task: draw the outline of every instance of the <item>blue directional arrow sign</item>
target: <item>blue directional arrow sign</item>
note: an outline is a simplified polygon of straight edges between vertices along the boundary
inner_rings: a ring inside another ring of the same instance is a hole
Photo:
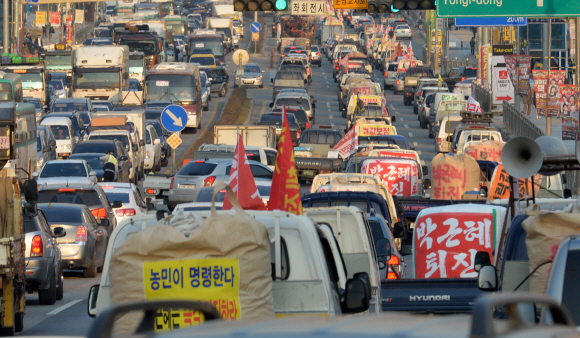
[[[183,130],[187,124],[188,118],[187,113],[183,107],[176,105],[171,105],[166,107],[163,111],[161,115],[161,123],[165,129],[171,132],[178,132]]]
[[[460,27],[473,27],[502,26],[527,26],[527,17],[471,17],[467,18],[455,18],[455,26]]]
[[[259,33],[261,29],[261,27],[260,23],[256,22],[253,22],[250,26],[251,32],[255,33]]]

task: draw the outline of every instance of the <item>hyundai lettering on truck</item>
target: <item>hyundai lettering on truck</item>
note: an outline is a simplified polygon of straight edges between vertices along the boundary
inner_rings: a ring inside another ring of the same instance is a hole
[[[200,128],[202,119],[201,80],[198,67],[189,63],[172,63],[162,63],[154,67],[147,73],[145,81],[144,100],[147,101],[170,100],[174,104],[182,106],[188,114],[188,118],[186,127]]]
[[[129,91],[129,47],[120,45],[112,46],[82,46],[77,48],[73,53],[73,73],[72,94],[74,98],[89,98],[95,100],[110,100],[114,102],[121,102],[121,91]]]

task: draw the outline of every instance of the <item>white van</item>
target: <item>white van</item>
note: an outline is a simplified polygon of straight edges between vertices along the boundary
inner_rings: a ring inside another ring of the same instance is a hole
[[[281,211],[257,211],[245,210],[268,229],[270,239],[273,283],[272,291],[276,318],[297,315],[314,315],[333,316],[342,314],[347,309],[348,291],[348,282],[342,257],[336,241],[329,226],[316,226],[310,218]],[[136,216],[125,220],[118,225],[111,235],[101,276],[100,285],[93,286],[89,292],[88,311],[92,317],[111,307],[109,274],[110,262],[113,251],[122,245],[133,235],[158,222],[155,214]],[[206,218],[210,216],[211,211],[196,211],[194,215]],[[226,211],[216,211],[220,214],[234,213],[233,209]],[[351,273],[358,271],[351,267]],[[346,293],[341,297],[342,289]],[[345,300],[341,304],[341,298]]]
[[[460,134],[459,139],[456,143],[457,144],[456,153],[461,155],[464,151],[464,147],[466,143],[471,142],[496,141],[503,142],[503,140],[500,132],[496,130],[480,129],[466,129]]]
[[[66,117],[49,117],[44,118],[40,125],[49,126],[54,134],[56,142],[56,149],[57,159],[68,158],[74,149],[77,143],[77,138],[72,123],[70,119]]]
[[[435,148],[435,153],[449,153],[451,150],[451,139],[457,126],[461,124],[462,118],[459,114],[453,114],[455,115],[445,116],[441,119],[441,124],[438,129],[436,137]]]
[[[365,214],[358,208],[353,206],[347,207],[340,207],[315,208],[304,208],[304,214],[319,224],[328,224],[332,229],[337,238],[348,273],[348,278],[352,278],[354,273],[361,271],[365,272],[369,275],[370,279],[372,294],[369,311],[377,313],[382,312],[381,279],[376,251],[372,236],[371,230]]]

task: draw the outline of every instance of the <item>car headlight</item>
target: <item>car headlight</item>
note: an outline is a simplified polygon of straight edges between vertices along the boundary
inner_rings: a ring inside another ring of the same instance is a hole
[[[148,151],[146,151],[146,159],[149,159],[150,157],[150,152]]]
[[[42,166],[44,162],[44,158],[41,157],[37,162],[37,168],[43,167]]]
[[[71,147],[71,145],[69,144],[64,144],[63,147],[65,149],[70,149]]]

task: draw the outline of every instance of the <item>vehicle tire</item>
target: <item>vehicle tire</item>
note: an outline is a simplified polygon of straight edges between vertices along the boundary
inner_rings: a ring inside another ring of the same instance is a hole
[[[227,93],[227,87],[223,86],[220,90],[219,93],[219,97],[224,97]]]
[[[14,331],[17,332],[22,332],[24,328],[24,324],[23,320],[24,316],[24,313],[20,312],[21,313],[15,313],[14,318]]]
[[[83,278],[93,278],[97,276],[97,272],[96,255],[96,251],[95,251],[92,258],[92,261],[89,267],[84,269],[83,270]]]
[[[413,110],[414,114],[418,115],[418,110],[416,106],[414,106]]]
[[[204,107],[203,108],[204,111],[208,111],[209,109],[209,105],[207,105]]]
[[[210,94],[208,96],[208,102],[211,101],[211,91]]]
[[[234,89],[238,87],[235,83],[234,85]]]
[[[322,62],[318,63],[318,67],[320,68],[321,67],[321,63]]]
[[[51,305],[55,304],[56,300],[56,284],[54,268],[53,268],[51,264],[51,271],[49,274],[49,288],[44,290],[38,290],[38,294],[39,304],[42,305]]]
[[[264,88],[264,86],[262,83],[259,87],[260,89]]]
[[[58,278],[56,293],[56,300],[62,300],[64,296],[64,284],[63,280],[62,271],[60,275]]]
[[[343,110],[342,113],[342,117],[345,118],[346,118],[346,111]]]

